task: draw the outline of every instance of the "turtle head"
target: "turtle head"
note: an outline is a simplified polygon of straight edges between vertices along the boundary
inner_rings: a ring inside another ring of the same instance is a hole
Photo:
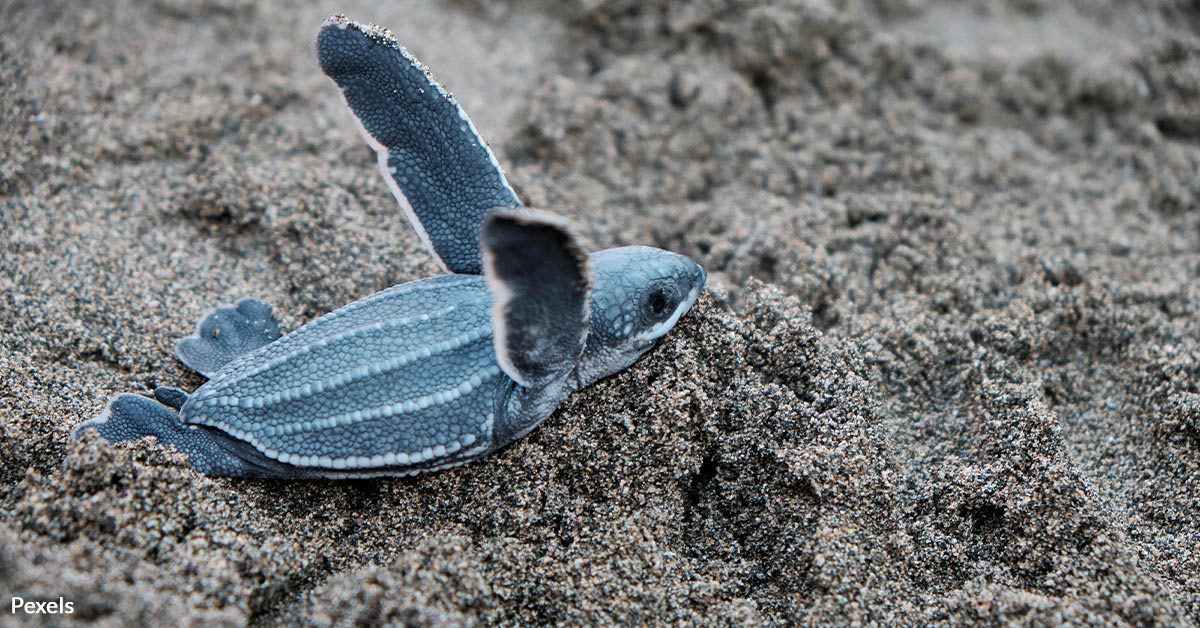
[[[605,250],[590,255],[593,283],[590,295],[590,329],[585,348],[576,368],[576,381],[582,387],[624,369],[653,347],[657,339],[669,332],[683,315],[692,307],[706,283],[706,273],[697,263],[682,255],[650,247],[635,246]]]

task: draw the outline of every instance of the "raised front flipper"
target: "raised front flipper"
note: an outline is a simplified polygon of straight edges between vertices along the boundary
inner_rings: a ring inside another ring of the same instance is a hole
[[[495,352],[500,366],[512,379],[525,386],[538,386],[565,374],[574,367],[585,346],[590,316],[588,298],[590,280],[587,258],[563,222],[554,218],[527,213],[517,214],[502,213],[490,216],[483,227],[483,246],[486,280],[495,297],[492,318]]]
[[[323,71],[337,83],[370,145],[377,151],[379,165],[386,181],[422,239],[442,265],[452,273],[481,274],[479,241],[482,220],[495,210],[521,207],[493,154],[454,98],[383,28],[355,23],[342,16],[335,16],[325,21],[317,36],[317,56]]]
[[[210,311],[202,318],[195,333],[181,340],[176,347],[176,354],[179,360],[198,373],[211,378],[233,359],[271,343],[281,337],[278,322],[269,306],[253,299],[244,299],[235,306],[220,307]]]
[[[78,426],[71,434],[71,440],[78,440],[87,430],[94,430],[110,442],[119,443],[154,435],[160,442],[171,445],[188,455],[191,466],[197,471],[206,475],[222,477],[297,479],[317,476],[309,472],[267,459],[246,443],[233,439],[219,430],[209,427],[184,425],[175,412],[155,400],[133,394],[121,394],[112,398],[101,415]]]

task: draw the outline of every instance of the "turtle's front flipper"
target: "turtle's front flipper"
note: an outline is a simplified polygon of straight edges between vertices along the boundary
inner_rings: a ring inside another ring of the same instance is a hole
[[[482,272],[479,244],[480,228],[485,217],[495,210],[521,208],[495,157],[454,98],[433,79],[432,75],[382,28],[359,24],[339,15],[326,20],[318,34],[317,54],[322,70],[338,84],[368,143],[376,150],[382,174],[427,247],[448,271],[476,275]]]
[[[281,336],[278,322],[269,306],[253,299],[244,299],[235,306],[220,307],[210,311],[200,320],[195,333],[181,340],[176,347],[176,354],[179,360],[195,371],[210,378],[235,358],[271,343]]]
[[[166,406],[150,398],[128,393],[112,397],[102,415],[78,425],[71,433],[71,440],[78,440],[87,430],[94,430],[110,442],[119,443],[153,435],[161,442],[171,445],[188,455],[191,466],[197,471],[208,476],[250,478],[278,478],[287,479],[311,477],[310,473],[265,458],[248,444],[231,438],[219,430],[203,426],[190,426],[182,423],[178,415]]]
[[[495,297],[492,319],[496,355],[501,368],[514,380],[527,387],[536,387],[564,375],[574,367],[585,346],[590,316],[589,303],[590,277],[587,258],[563,223],[559,220],[530,213],[515,214],[499,213],[489,217],[483,228],[483,246],[486,279]]]

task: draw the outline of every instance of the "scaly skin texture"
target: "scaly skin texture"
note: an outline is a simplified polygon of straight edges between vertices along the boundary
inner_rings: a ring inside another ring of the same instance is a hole
[[[333,17],[321,27],[317,47],[322,68],[337,82],[371,146],[377,151],[385,179],[433,254],[449,269],[461,273],[412,282],[384,290],[324,316],[279,339],[277,320],[266,305],[250,300],[210,312],[176,350],[181,362],[212,379],[189,396],[178,389],[158,388],[155,400],[126,394],[114,398],[101,416],[76,428],[75,437],[91,429],[115,443],[151,435],[187,453],[198,472],[221,476],[298,479],[397,476],[444,469],[475,460],[520,438],[546,419],[571,392],[627,367],[654,345],[693,305],[707,277],[689,258],[650,247],[629,247],[585,255],[562,220],[522,210],[493,155],[452,97],[384,30]]]
[[[154,400],[127,394],[116,397],[102,416],[78,427],[76,435],[93,428],[110,441],[119,442],[151,435],[188,453],[196,470],[210,475],[298,479],[397,476],[450,468],[482,457],[522,437],[546,419],[570,393],[627,367],[650,348],[693,303],[704,283],[704,271],[686,257],[647,247],[627,247],[592,254],[587,265],[596,282],[588,297],[593,316],[582,356],[557,375],[532,387],[521,386],[503,371],[496,359],[492,313],[495,299],[480,275],[448,275],[403,284],[380,292],[332,312],[271,343],[235,357],[184,402],[178,416]],[[220,308],[208,316],[223,316],[221,334],[191,336],[180,343],[180,356],[187,362],[189,349],[209,344],[248,346],[243,337],[261,336],[263,305],[244,302],[236,308]],[[233,317],[237,310],[254,311],[258,316]],[[179,393],[164,390],[159,398]]]
[[[590,298],[591,321],[585,350],[574,370],[579,389],[625,369],[651,348],[657,340],[667,333],[694,304],[706,284],[707,276],[704,269],[687,257],[652,247],[632,246],[596,252],[590,258],[595,286]]]
[[[396,286],[326,315],[280,340],[234,362],[193,394],[180,412],[183,422],[212,426],[250,443],[266,456],[297,466],[342,469],[423,468],[461,463],[493,448],[492,431],[498,405],[514,385],[500,370],[494,354],[490,313],[493,300],[479,275],[442,276]]]
[[[368,143],[376,150],[382,175],[428,247],[449,272],[476,274],[482,273],[479,242],[480,225],[486,216],[496,210],[522,207],[491,151],[454,98],[432,78],[430,71],[412,56],[382,28],[356,23],[336,15],[324,23],[317,37],[317,57],[323,71],[338,84]]]

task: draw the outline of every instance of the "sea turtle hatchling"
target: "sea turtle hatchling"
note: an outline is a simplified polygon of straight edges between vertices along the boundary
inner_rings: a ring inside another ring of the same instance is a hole
[[[520,438],[546,419],[570,393],[626,368],[655,344],[693,305],[706,282],[706,272],[686,256],[639,245],[584,255],[562,221],[523,210],[494,156],[456,101],[386,30],[336,16],[324,21],[317,38],[318,63],[340,88],[368,143],[375,149],[384,178],[428,248],[450,274],[393,286],[321,317],[282,337],[271,308],[253,299],[213,310],[176,346],[178,359],[210,380],[190,395],[176,388],[158,387],[154,399],[133,394],[115,395],[101,415],[75,428],[72,438],[92,429],[113,443],[153,436],[186,452],[194,469],[212,476],[295,479],[400,476],[448,468],[475,460]]]

